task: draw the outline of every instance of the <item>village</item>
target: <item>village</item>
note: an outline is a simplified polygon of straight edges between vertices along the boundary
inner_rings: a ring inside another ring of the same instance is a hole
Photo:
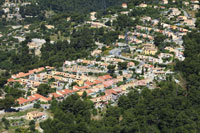
[[[45,66],[34,69],[27,72],[20,72],[11,76],[11,78],[7,80],[6,86],[14,86],[15,84],[19,84],[21,90],[26,92],[24,96],[15,100],[17,106],[11,108],[21,111],[28,110],[39,104],[45,111],[37,111],[27,112],[26,117],[29,120],[37,120],[46,119],[48,116],[45,110],[49,109],[50,103],[54,100],[61,101],[70,95],[77,94],[81,97],[86,96],[93,102],[95,108],[101,110],[105,109],[108,104],[115,106],[119,97],[127,94],[134,89],[141,90],[146,87],[150,89],[155,89],[158,82],[166,80],[168,78],[173,78],[178,84],[179,82],[174,76],[173,66],[175,61],[184,61],[185,57],[184,56],[183,36],[195,28],[196,18],[188,13],[183,9],[168,7],[167,8],[168,0],[162,0],[161,6],[152,6],[145,3],[140,4],[137,8],[149,8],[149,7],[161,10],[164,20],[160,19],[155,19],[149,16],[144,16],[140,18],[141,24],[127,29],[126,33],[118,35],[118,38],[112,46],[108,46],[102,43],[96,42],[97,48],[92,51],[90,55],[93,59],[87,59],[67,60],[63,62],[63,66],[58,68],[50,66]],[[92,12],[90,15],[90,19],[82,25],[89,25],[93,28],[107,28],[112,30],[112,26],[104,24],[108,21],[115,21],[118,15],[118,13],[112,16],[101,18],[99,21],[95,16],[96,12]],[[40,38],[34,38],[27,45],[30,50],[34,48],[36,55],[40,55],[40,50],[45,42],[45,40]],[[199,9],[199,1],[195,0],[183,1],[184,6],[194,11]],[[15,3],[5,3],[4,13],[8,13],[7,19],[10,19],[14,16],[21,19],[17,9],[15,14],[9,14],[9,6],[15,7]],[[40,94],[39,87],[47,84],[52,91],[44,95]],[[127,3],[123,3],[122,5],[123,11],[119,14],[127,15],[132,11]],[[14,36],[19,42],[23,41],[25,37]],[[54,29],[54,25],[44,25],[49,29]],[[160,41],[164,42],[166,46],[159,46]],[[164,36],[164,40],[158,40],[159,36]],[[130,18],[134,20],[137,18]],[[0,114],[4,113],[2,110]]]

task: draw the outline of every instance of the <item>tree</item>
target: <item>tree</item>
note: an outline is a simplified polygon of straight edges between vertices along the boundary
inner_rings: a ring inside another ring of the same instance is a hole
[[[42,107],[41,106],[39,102],[36,103],[35,102],[33,107],[38,109],[38,108]]]
[[[165,36],[160,33],[156,35],[154,41],[155,45],[160,48],[163,48],[164,47],[163,43],[166,38]]]
[[[8,109],[12,107],[15,103],[14,101],[16,100],[11,96],[6,97],[3,101],[2,100],[4,107],[4,109]]]
[[[7,81],[7,79],[1,76],[0,77],[0,88],[2,88],[5,84]]]
[[[115,70],[115,67],[117,66],[113,65],[108,65],[107,68],[109,73],[113,74]]]
[[[8,130],[10,126],[10,124],[9,120],[7,120],[4,116],[2,119],[3,124],[4,122],[5,129],[7,129]]]
[[[111,26],[111,21],[110,20],[106,22],[105,25],[110,26]]]
[[[87,98],[87,92],[85,90],[82,95],[82,98],[85,99]]]
[[[142,67],[142,71],[141,75],[144,75],[144,67]]]
[[[53,88],[52,90],[48,84],[40,84],[38,88],[37,92],[43,96],[47,96],[49,94],[47,93],[53,92]]]
[[[128,62],[118,62],[118,68],[121,70],[126,70],[127,68],[127,66]]]
[[[32,119],[29,123],[29,127],[32,132],[35,132],[35,121],[33,120]]]

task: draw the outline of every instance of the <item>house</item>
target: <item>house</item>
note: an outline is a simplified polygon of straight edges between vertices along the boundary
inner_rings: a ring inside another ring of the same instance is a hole
[[[49,97],[53,98],[53,97],[57,99],[60,99],[64,97],[62,94],[54,93],[50,93]]]
[[[168,58],[173,57],[173,55],[168,53],[161,53],[157,56],[161,59],[162,58]]]
[[[171,47],[166,47],[165,50],[167,50],[171,52],[175,52],[175,49]]]
[[[113,80],[108,80],[102,83],[103,84],[105,88],[107,88],[115,84],[117,80],[115,79],[111,79]]]
[[[14,75],[11,76],[11,78],[15,79],[19,78],[23,78],[35,73],[38,73],[46,69],[43,67],[40,68],[31,70],[30,69],[28,73],[19,72],[18,74]]]
[[[105,76],[100,76],[99,75],[98,80],[103,81],[105,81],[113,78],[109,75],[103,75]]]
[[[193,10],[197,10],[200,9],[200,6],[197,4],[193,4],[192,7]]]
[[[34,103],[38,101],[45,102],[47,102],[51,100],[51,97],[47,98],[39,94],[35,94],[31,96],[28,96],[27,100],[32,103]]]
[[[75,91],[79,91],[80,90],[89,88],[89,86],[80,86],[82,87],[77,86],[73,86],[73,90]]]
[[[125,9],[128,7],[127,4],[128,3],[122,3],[122,8],[126,8]]]
[[[182,21],[187,20],[187,17],[185,16],[179,16],[178,15],[177,20],[181,20]]]
[[[84,86],[92,86],[96,84],[89,81],[85,81],[87,82],[84,82]]]
[[[147,4],[141,3],[139,6],[139,7],[146,8],[147,6]]]
[[[151,17],[147,16],[144,17],[140,19],[144,22],[147,21],[151,21],[152,20]]]
[[[181,11],[177,8],[170,8],[169,11],[170,13],[171,11],[170,16],[177,16],[181,14]]]
[[[118,92],[113,89],[109,89],[105,90],[105,95],[108,95],[106,96],[111,95],[111,100],[114,101],[118,98],[118,96],[119,90]]]
[[[193,4],[199,4],[199,0],[191,0],[189,1]]]
[[[129,12],[127,11],[123,11],[121,12],[120,13],[120,14],[127,15],[128,15]]]
[[[48,29],[54,29],[54,26],[52,25],[46,25],[44,26]]]
[[[139,80],[137,81],[136,81],[135,85],[138,86],[146,86],[147,84],[146,80]]]
[[[135,65],[135,63],[133,62],[128,62],[127,66],[130,67],[134,67]]]
[[[25,99],[21,97],[16,100],[20,106],[22,106],[28,103],[30,101],[26,99]]]
[[[44,119],[45,118],[45,114],[42,112],[37,111],[33,111],[28,113],[27,114],[26,118],[29,120],[33,120]]]
[[[95,50],[90,54],[93,56],[94,56],[98,55],[102,53],[102,50]]]
[[[89,21],[86,23],[91,24],[91,27],[94,28],[109,27],[104,24],[99,22],[89,22]]]
[[[154,26],[158,24],[159,22],[159,20],[155,19],[151,21],[153,25]]]
[[[71,61],[65,61],[63,65],[66,66],[76,65],[75,64],[75,62]]]
[[[149,55],[155,55],[157,52],[157,48],[152,44],[143,44],[143,50],[144,54]]]
[[[184,1],[183,4],[187,6],[190,4],[188,1]]]
[[[118,39],[125,39],[125,36],[123,35],[118,35]]]
[[[73,93],[74,91],[73,90],[65,89],[64,90],[60,90],[56,92],[58,95],[63,95],[64,97],[69,95]]]
[[[91,12],[90,14],[90,18],[92,21],[96,20],[95,14],[96,16],[96,12]]]
[[[162,0],[161,3],[162,4],[168,4],[168,0]]]
[[[189,20],[185,20],[184,23],[186,25],[190,27],[194,27],[195,25],[195,21],[191,19],[187,19]]]

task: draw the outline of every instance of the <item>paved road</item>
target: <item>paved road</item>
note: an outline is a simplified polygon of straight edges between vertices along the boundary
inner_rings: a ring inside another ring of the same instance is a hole
[[[30,103],[32,104],[28,104],[24,106],[19,107],[15,107],[15,109],[20,109],[24,111],[25,110],[32,109],[34,104],[35,103]]]
[[[185,10],[181,10],[184,12],[184,16],[188,17],[187,18],[191,17]]]
[[[19,107],[15,107],[13,108],[17,110],[20,109],[22,111],[30,109],[34,108],[33,107],[34,103],[30,103],[32,104],[28,104],[24,106]],[[0,114],[5,114],[4,110],[0,110]]]
[[[134,61],[134,59],[130,58],[120,55],[121,56],[116,56],[118,57],[125,60],[130,60]]]

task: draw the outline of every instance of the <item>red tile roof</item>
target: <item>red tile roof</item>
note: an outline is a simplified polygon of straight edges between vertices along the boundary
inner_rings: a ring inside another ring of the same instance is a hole
[[[34,96],[33,94],[32,96],[28,96],[28,98],[27,98],[29,102],[31,102],[39,99],[39,98]]]
[[[64,95],[74,92],[73,90],[66,89],[58,91],[60,94]]]
[[[103,84],[105,88],[106,88],[113,85],[115,82],[115,80],[107,80],[109,81],[104,81]]]
[[[91,90],[86,90],[87,94],[93,93],[93,91]]]
[[[113,78],[109,75],[105,75],[103,76],[99,76],[98,79],[103,80],[111,79]]]
[[[98,84],[102,83],[102,81],[96,80],[95,79],[94,84]]]
[[[28,101],[32,102],[33,101],[41,99],[48,101],[52,99],[51,98],[47,98],[39,94],[35,94],[31,96],[28,96]]]
[[[57,98],[60,97],[64,96],[56,93],[51,93],[51,95],[50,93],[51,97]]]
[[[80,86],[74,86],[74,88],[73,86],[74,90],[80,90],[88,88],[88,86],[84,86],[78,87]]]
[[[113,94],[117,94],[117,92],[116,91],[112,89],[107,89],[109,90],[105,90],[105,94],[108,95]]]
[[[91,86],[95,84],[96,83],[89,82],[91,81],[86,81],[85,84],[89,86]]]
[[[25,99],[21,97],[16,100],[20,105],[26,103],[30,102],[28,101],[30,100]]]

